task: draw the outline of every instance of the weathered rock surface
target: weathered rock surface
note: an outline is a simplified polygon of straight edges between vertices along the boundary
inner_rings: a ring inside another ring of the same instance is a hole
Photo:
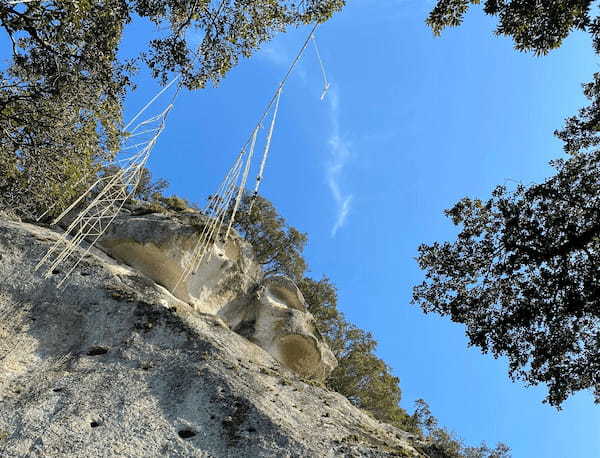
[[[268,277],[261,282],[252,299],[246,304],[241,303],[224,311],[222,315],[234,330],[261,347],[290,369],[301,375],[324,380],[338,364],[335,357],[319,334],[313,316],[307,312],[304,297],[294,282],[284,276]]]
[[[324,379],[337,365],[335,358],[315,328],[313,316],[307,312],[303,296],[295,284],[289,279],[282,277],[264,279],[259,265],[255,262],[251,246],[234,233],[225,243],[221,234],[210,254],[188,278],[181,280],[185,267],[191,262],[193,250],[208,220],[196,212],[153,214],[138,216],[121,216],[115,221],[101,240],[101,246],[114,257],[127,263],[170,291],[173,295],[192,306],[196,311],[220,317],[229,327],[263,348],[287,367],[304,376]]]
[[[100,241],[100,245],[114,257],[127,263],[169,290],[173,295],[193,306],[197,310],[204,313],[218,314],[222,309],[246,294],[262,280],[261,268],[254,262],[252,247],[235,235],[225,243],[218,239],[210,254],[199,267],[182,282],[181,278],[186,267],[192,260],[192,253],[208,219],[197,212],[178,213],[158,213],[136,216],[123,215],[117,218],[111,225]]]
[[[234,457],[419,456],[409,434],[377,421],[353,406],[340,395],[304,381],[255,344],[228,329],[220,318],[199,312],[144,275],[95,250],[81,264],[64,291],[55,289],[56,279],[45,280],[32,268],[56,237],[55,231],[0,218],[0,457]],[[266,283],[260,303],[282,301],[274,284]],[[256,329],[266,319],[257,311]]]

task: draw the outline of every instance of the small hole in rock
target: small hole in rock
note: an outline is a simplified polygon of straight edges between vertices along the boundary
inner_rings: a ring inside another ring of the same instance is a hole
[[[52,274],[55,275],[60,273],[60,270],[56,269],[54,269],[53,271],[52,269]]]
[[[90,348],[87,354],[87,355],[92,356],[102,355],[107,353],[108,351],[108,349],[103,347],[94,347]]]
[[[248,429],[247,427],[247,431],[250,433],[255,433],[256,431],[257,430],[253,427],[249,427]]]
[[[56,392],[62,392],[63,390],[63,388],[59,387],[55,388],[51,391]]]
[[[189,429],[183,429],[178,432],[179,437],[180,437],[183,439],[187,439],[195,436],[196,434],[197,433]]]
[[[212,420],[214,420],[216,418],[215,415],[211,415],[210,418]]]
[[[90,427],[95,428],[101,425],[98,422],[94,421],[93,420],[90,424]]]

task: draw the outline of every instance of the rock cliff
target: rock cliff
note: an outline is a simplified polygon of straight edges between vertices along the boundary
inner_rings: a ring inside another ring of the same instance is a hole
[[[193,223],[172,216],[124,216],[102,242],[104,251],[92,250],[61,292],[54,278],[46,280],[32,269],[58,235],[54,230],[20,222],[0,215],[0,457],[54,456],[90,457],[95,456],[144,457],[164,456],[239,457],[421,456],[411,435],[375,420],[349,403],[343,396],[322,387],[320,381],[336,363],[316,331],[299,292],[290,280],[280,277],[263,279],[247,245],[237,238],[216,248],[218,260],[179,289],[172,283],[193,234]]]
[[[216,316],[222,319],[228,327],[263,348],[287,367],[304,376],[323,379],[338,365],[334,356],[318,334],[312,316],[307,311],[302,294],[292,281],[284,277],[263,278],[260,266],[255,262],[251,246],[234,233],[226,242],[219,237],[210,254],[189,277],[182,279],[185,267],[191,260],[193,249],[208,219],[197,212],[177,212],[142,215],[124,215],[116,219],[99,243],[109,254],[133,267],[167,289],[173,295],[192,306],[195,311]]]

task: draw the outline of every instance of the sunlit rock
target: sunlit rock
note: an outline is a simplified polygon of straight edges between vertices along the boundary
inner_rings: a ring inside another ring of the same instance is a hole
[[[103,237],[100,245],[111,255],[137,269],[167,289],[177,298],[190,304],[197,312],[215,315],[221,318],[229,327],[264,349],[287,367],[304,376],[323,379],[338,365],[334,356],[318,333],[312,315],[307,312],[304,298],[296,285],[290,279],[280,276],[263,279],[260,268],[254,259],[251,246],[234,233],[227,241],[223,241],[223,234],[219,234],[217,242],[201,265],[186,278],[182,278],[185,268],[192,262],[193,250],[208,219],[196,212],[175,215],[157,214],[138,216],[125,216],[116,220]]]

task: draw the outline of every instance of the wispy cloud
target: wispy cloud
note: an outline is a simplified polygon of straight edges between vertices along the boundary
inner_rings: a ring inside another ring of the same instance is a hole
[[[263,46],[257,53],[257,56],[268,61],[272,64],[276,66],[281,66],[289,64],[290,54],[282,45],[279,41],[273,41]]]
[[[344,171],[348,162],[351,158],[350,142],[341,133],[339,117],[340,96],[335,87],[331,87],[326,96],[326,101],[330,117],[331,129],[328,140],[329,150],[329,156],[325,162],[325,168],[326,180],[335,204],[335,219],[331,231],[331,236],[335,237],[337,233],[346,223],[352,208],[353,195],[343,191],[341,184]],[[284,46],[281,41],[272,41],[261,49],[258,54],[259,57],[278,67],[288,66],[294,54]],[[307,84],[307,74],[301,62],[296,71],[303,84]],[[319,72],[321,71],[316,67],[314,71]],[[308,49],[309,53],[313,50]]]
[[[281,40],[274,40],[263,46],[257,53],[257,57],[264,60],[277,67],[288,68],[295,56],[294,51],[287,48]],[[295,68],[295,75],[298,76],[303,83],[307,83],[307,73],[301,60]]]
[[[329,138],[330,156],[326,166],[326,171],[327,183],[336,205],[336,215],[335,222],[331,231],[331,236],[335,237],[339,229],[344,226],[350,213],[353,195],[349,194],[343,192],[340,184],[342,175],[345,167],[351,156],[350,144],[342,135],[340,130],[339,111],[339,95],[336,89],[333,87],[327,96],[332,127]]]

